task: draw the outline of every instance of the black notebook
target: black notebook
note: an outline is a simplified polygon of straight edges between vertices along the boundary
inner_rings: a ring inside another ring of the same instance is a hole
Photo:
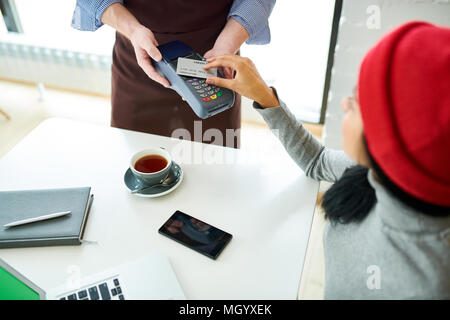
[[[90,187],[83,188],[74,188],[18,191],[6,191],[0,192],[0,248],[8,248],[65,245],[80,245],[89,212],[93,196]],[[36,222],[13,227],[4,227],[4,225],[15,221],[31,218],[63,211],[71,211],[71,214],[53,219]]]

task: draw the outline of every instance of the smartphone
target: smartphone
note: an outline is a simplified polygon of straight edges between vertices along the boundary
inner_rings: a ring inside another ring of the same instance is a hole
[[[164,224],[159,230],[160,233],[206,256],[215,260],[232,238],[232,235],[180,211],[176,211]]]

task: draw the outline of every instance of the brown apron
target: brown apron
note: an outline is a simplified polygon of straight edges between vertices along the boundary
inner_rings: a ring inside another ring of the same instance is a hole
[[[121,34],[116,33],[116,40],[113,53],[112,76],[112,110],[111,125],[115,127],[167,136],[171,136],[174,129],[185,128],[191,133],[191,140],[194,140],[194,121],[202,121],[202,130],[201,134],[196,133],[196,137],[203,137],[203,132],[210,128],[218,128],[223,134],[223,145],[239,147],[239,134],[235,135],[234,144],[226,140],[225,129],[239,129],[241,120],[241,99],[237,94],[235,105],[226,111],[205,120],[198,118],[186,102],[174,91],[169,89],[150,79],[138,65],[131,42]],[[136,17],[139,22],[150,29],[155,35],[156,39],[160,45],[175,40],[180,40],[186,43],[202,55],[213,47],[215,41],[226,23],[227,16],[233,1],[229,0],[168,0],[155,1],[142,0],[123,1],[127,9]]]

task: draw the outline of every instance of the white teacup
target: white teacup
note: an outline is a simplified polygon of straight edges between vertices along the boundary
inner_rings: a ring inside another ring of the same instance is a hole
[[[134,176],[146,184],[151,185],[155,184],[162,183],[169,173],[172,165],[172,159],[170,153],[162,148],[151,148],[140,151],[132,156],[130,163],[130,168]],[[162,157],[167,160],[167,165],[162,169],[156,172],[150,172],[152,173],[138,171],[135,167],[137,161],[144,157],[151,155],[157,155]]]

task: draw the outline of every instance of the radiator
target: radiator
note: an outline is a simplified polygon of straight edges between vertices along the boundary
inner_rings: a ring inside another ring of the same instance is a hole
[[[67,50],[59,48],[53,48],[43,45],[30,43],[26,38],[19,35],[3,35],[0,38],[0,78],[9,80],[48,85],[53,87],[93,93],[105,95],[110,95],[111,89],[111,64],[112,60],[111,55],[105,55]]]

